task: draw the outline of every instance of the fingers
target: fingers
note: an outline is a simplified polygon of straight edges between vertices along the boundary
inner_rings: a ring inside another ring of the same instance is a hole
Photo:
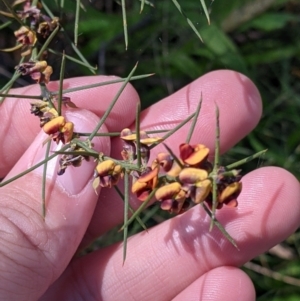
[[[83,161],[80,168],[69,166],[63,176],[57,176],[58,157],[54,157],[47,165],[46,198],[46,216],[44,221],[42,217],[42,182],[43,166],[7,185],[1,188],[0,217],[0,229],[1,235],[0,256],[4,264],[1,268],[0,300],[37,300],[46,289],[64,270],[78,247],[92,215],[97,201],[97,196],[92,187],[91,183],[94,167],[93,159],[89,162]],[[8,175],[7,179],[16,175],[44,159],[46,146],[42,147],[43,142],[48,136],[41,131],[34,141]],[[77,109],[67,114],[67,118],[74,122],[76,131],[92,131],[98,122],[98,117],[89,111]],[[110,143],[109,138],[94,139],[95,149],[106,153],[110,153]],[[61,146],[53,144],[50,155],[56,150],[60,150]],[[108,132],[104,125],[100,131]],[[14,290],[18,284],[18,291]]]
[[[143,112],[141,118],[141,129],[171,129],[177,125],[195,111],[200,99],[201,95],[203,100],[200,114],[192,138],[192,143],[202,143],[208,146],[212,152],[214,151],[215,139],[215,128],[216,122],[215,109],[217,104],[220,110],[221,146],[222,152],[226,151],[252,130],[258,122],[261,115],[261,99],[258,91],[252,82],[246,77],[236,72],[230,71],[216,71],[207,74],[190,84],[174,94],[155,104]],[[100,196],[93,218],[87,232],[83,245],[88,243],[111,228],[122,222],[123,214],[123,203],[114,189],[105,189]],[[185,141],[189,130],[190,123],[169,138],[166,142],[177,155],[178,153],[178,146]],[[122,145],[119,139],[113,139],[112,156],[119,159]],[[153,160],[157,153],[166,151],[163,146],[158,146],[151,151]],[[131,203],[134,207],[140,206],[140,202],[133,199]]]
[[[220,122],[222,151],[224,152],[230,148],[251,131],[255,128],[260,119],[262,111],[261,99],[258,91],[254,84],[245,76],[237,72],[226,70],[221,70],[208,73],[193,82],[179,91],[144,111],[141,117],[142,122],[140,127],[155,129],[171,129],[190,115],[195,112],[200,99],[202,98],[202,105],[196,128],[192,138],[191,143],[201,143],[206,145],[213,151],[215,142],[216,107],[218,106],[220,114]],[[167,143],[171,145],[177,146],[185,140],[190,124],[188,124],[182,131],[170,138]]]
[[[192,301],[207,301],[205,300],[214,301],[230,301],[235,300],[252,301],[256,300],[255,297],[255,290],[253,284],[248,276],[244,272],[239,269],[232,267],[220,267],[209,271],[200,277],[175,297],[172,301],[183,301],[187,300]]]
[[[78,107],[86,109],[94,113],[99,117],[102,117],[109,105],[115,97],[123,84],[121,81],[120,83],[110,84],[102,86],[64,94],[64,96],[72,97],[70,98]],[[118,99],[105,123],[109,131],[113,132],[122,130],[125,127],[130,125],[135,119],[136,106],[139,101],[139,97],[132,85],[128,83]],[[119,79],[117,76],[86,76],[85,77],[81,77],[64,80],[64,89],[68,89],[85,85],[108,82]],[[50,91],[59,90],[58,82],[50,82],[49,87]]]
[[[30,113],[30,100],[26,99],[21,99],[7,98],[1,106],[0,115],[1,124],[0,131],[0,138],[1,142],[0,147],[0,178],[3,178],[21,156],[34,139],[37,134],[40,130],[39,119]],[[114,84],[65,94],[64,96],[68,96],[78,107],[88,109],[96,114],[100,117],[102,117],[107,108],[121,87],[122,83]],[[135,117],[135,109],[139,98],[136,92],[129,83],[120,96],[114,108],[106,121],[106,125],[109,131],[120,131],[122,128],[127,127],[132,123]],[[117,79],[115,77],[97,76],[91,77],[82,77],[64,80],[64,89],[68,89],[84,85],[93,84]],[[38,85],[33,85],[24,88],[12,89],[9,94],[32,95],[40,95],[40,89]],[[55,91],[59,89],[58,82],[53,82],[48,85],[48,90]],[[72,111],[72,109],[67,110]]]
[[[224,237],[215,226],[212,232],[208,232],[210,220],[200,206],[195,207],[184,214],[167,221],[156,227],[150,229],[148,233],[140,233],[129,239],[125,265],[122,268],[122,245],[115,245],[75,260],[62,277],[53,287],[52,292],[59,292],[63,290],[68,297],[72,296],[75,285],[79,290],[75,294],[82,294],[88,291],[95,299],[108,300],[119,300],[121,295],[123,299],[152,300],[155,294],[161,297],[154,300],[171,300],[197,279],[209,271],[221,266],[239,266],[278,243],[295,231],[300,224],[300,186],[298,180],[285,170],[273,167],[257,169],[243,178],[243,190],[239,198],[239,206],[235,209],[227,209],[218,211],[217,217],[236,242],[240,250],[235,249]]]

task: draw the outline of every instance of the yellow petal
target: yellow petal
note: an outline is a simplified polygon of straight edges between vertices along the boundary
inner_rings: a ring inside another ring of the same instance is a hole
[[[180,172],[179,177],[180,181],[187,184],[196,184],[196,183],[204,180],[207,179],[208,175],[208,173],[207,171],[203,169],[193,168],[189,167],[191,168],[185,168]]]
[[[164,140],[160,137],[146,137],[148,138],[140,139],[140,143],[145,145],[149,145],[159,142],[163,141]]]
[[[132,131],[130,129],[126,128],[122,130],[120,134],[120,138],[123,140],[128,141],[132,141],[136,140],[136,134],[132,134]]]
[[[170,199],[172,198],[181,191],[181,186],[178,182],[174,182],[170,184],[168,184],[166,185],[161,187],[156,191],[155,196],[157,200]]]
[[[113,174],[113,176],[116,175],[121,175],[122,171],[123,171],[121,165],[116,165],[113,170],[112,176]]]
[[[56,117],[58,117],[59,116],[57,111],[55,110],[57,109],[51,108],[48,110],[49,109],[45,110],[43,108],[42,112],[45,112],[43,111],[47,112],[47,116],[49,117],[51,116],[51,118]],[[50,116],[48,116],[49,114]]]
[[[73,136],[73,134],[74,124],[71,122],[66,122],[61,131],[64,135],[64,142],[66,143],[70,142]]]
[[[44,82],[47,83],[50,81],[50,77],[53,72],[53,70],[51,66],[47,66],[43,72],[42,73],[44,74],[45,78],[44,77]]]
[[[132,193],[136,193],[143,190],[143,189],[147,187],[147,183],[142,183],[144,182],[135,181],[137,182],[134,182],[131,189]]]
[[[46,123],[43,127],[44,132],[47,134],[53,134],[59,131],[61,127],[63,127],[65,123],[65,118],[63,116],[59,116],[55,118]]]
[[[210,180],[208,179],[205,180],[200,182],[196,185],[197,189],[196,187],[194,202],[197,204],[202,203],[208,196],[211,191],[211,189],[212,185]]]
[[[171,176],[172,177],[177,177],[180,173],[182,169],[179,165],[175,162],[172,167],[170,171],[168,171],[167,175]]]
[[[145,183],[150,181],[156,177],[157,177],[159,170],[158,166],[157,168],[155,168],[147,172],[140,176],[138,180],[139,182],[143,182]]]
[[[240,182],[235,182],[230,184],[229,184],[221,193],[218,201],[221,203],[226,202],[227,199],[231,197],[235,194],[239,194],[242,188],[242,183]]]
[[[205,159],[207,158],[209,154],[209,150],[206,146],[201,144],[196,144],[198,145],[194,146],[194,151],[189,157],[184,160],[185,163],[189,165],[195,165],[200,163]]]

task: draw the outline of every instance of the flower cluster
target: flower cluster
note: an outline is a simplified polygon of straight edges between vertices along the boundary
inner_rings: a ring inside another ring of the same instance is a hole
[[[64,144],[70,142],[73,136],[74,123],[70,122],[67,122],[63,116],[59,116],[58,111],[53,107],[51,102],[41,101],[35,101],[31,103],[31,113],[40,118],[40,125],[43,129],[45,133],[49,135],[50,139],[52,139],[57,143],[61,142]]]
[[[213,180],[215,179],[217,187],[216,209],[221,209],[224,204],[230,207],[237,207],[237,198],[240,193],[242,188],[241,177],[238,170],[227,171],[224,167],[219,167],[215,173],[213,173],[213,165],[208,161],[209,153],[209,149],[203,144],[192,145],[185,143],[180,145],[179,150],[180,158],[175,158],[169,153],[159,153],[156,158],[152,161],[151,166],[147,166],[150,155],[151,144],[160,143],[162,139],[157,137],[153,138],[148,136],[145,132],[140,132],[140,150],[142,161],[142,165],[140,170],[131,171],[132,181],[131,191],[135,194],[139,200],[144,201],[149,200],[150,194],[154,194],[156,201],[160,202],[160,207],[172,213],[181,213],[187,210],[192,203],[197,204],[206,202],[209,207],[212,207],[213,197]],[[99,186],[104,187],[110,187],[116,185],[125,172],[121,165],[115,161],[110,159],[99,162],[95,171],[95,179],[93,185],[95,189]],[[137,136],[128,129],[124,129],[121,133],[121,138],[124,142],[122,153],[122,157],[126,162],[133,163],[137,157]]]
[[[27,60],[14,68],[22,75],[30,75],[32,79],[39,83],[48,83],[51,75],[53,71],[51,66],[49,66],[45,60],[39,60],[33,53],[33,49],[37,47],[38,41],[42,39],[47,39],[51,33],[59,26],[59,19],[55,17],[51,18],[41,13],[42,4],[38,3],[38,6],[31,6],[31,0],[21,1],[17,0],[11,5],[13,7],[23,2],[23,10],[16,10],[16,15],[23,24],[19,29],[14,32],[17,44],[15,47],[4,50],[7,51],[13,51],[20,48],[23,50],[21,54],[23,57],[32,56]],[[5,15],[14,18],[14,14],[5,13]]]
[[[120,134],[120,138],[124,141],[124,145],[121,154],[123,160],[129,163],[133,163],[137,158],[138,152],[140,153],[141,157],[141,169],[143,170],[141,173],[145,172],[145,168],[147,171],[147,164],[149,160],[150,152],[150,146],[163,140],[159,137],[150,137],[143,131],[140,132],[140,142],[139,149],[137,149],[137,142],[136,144],[137,135],[131,132],[131,130],[126,128],[122,130]],[[109,159],[107,160],[101,160],[96,167],[94,174],[95,178],[93,184],[94,189],[96,190],[98,186],[105,187],[111,187],[117,184],[119,180],[123,177],[125,171],[120,164],[116,163],[116,161]],[[135,177],[135,171],[131,171],[133,178]],[[140,175],[138,173],[138,178]]]

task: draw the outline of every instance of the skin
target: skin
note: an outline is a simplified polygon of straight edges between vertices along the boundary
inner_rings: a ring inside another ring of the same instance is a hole
[[[256,169],[242,178],[243,188],[237,208],[224,208],[217,213],[217,217],[239,246],[239,250],[235,249],[215,227],[212,232],[208,231],[210,220],[200,206],[195,206],[187,212],[130,238],[128,242],[127,258],[123,267],[122,258],[122,244],[116,244],[82,257],[74,257],[76,251],[121,222],[123,217],[123,204],[112,190],[104,189],[96,195],[91,185],[94,166],[93,160],[83,163],[81,167],[69,167],[63,176],[56,176],[57,158],[48,163],[47,186],[47,214],[44,222],[41,216],[41,181],[43,169],[39,168],[19,179],[1,188],[0,217],[0,300],[114,300],[245,300],[255,300],[255,292],[251,280],[238,267],[283,240],[297,229],[300,219],[300,188],[298,180],[287,171],[276,167],[265,167]],[[215,71],[201,77],[179,91],[154,105],[141,114],[141,129],[170,129],[194,112],[202,93],[203,102],[201,111],[191,143],[203,143],[213,150],[215,141],[215,103],[220,107],[221,149],[223,153],[254,129],[261,117],[262,107],[260,95],[253,83],[243,75],[232,71]],[[44,149],[41,144],[47,137],[39,128],[39,119],[29,113],[29,100],[7,99],[1,107],[0,114],[1,125],[0,130],[0,176],[8,179],[43,159]],[[121,85],[116,84],[68,94],[79,109],[67,109],[66,118],[75,123],[75,131],[88,132],[92,130]],[[132,86],[128,85],[101,131],[121,131],[124,127],[134,127],[135,109],[139,98]],[[119,139],[98,138],[93,141],[95,149],[116,158],[120,157],[121,144]],[[65,89],[111,79],[103,76],[68,79],[64,81]],[[177,153],[179,143],[183,143],[190,127],[186,126],[165,142]],[[37,85],[15,90],[11,93],[32,95],[40,93]],[[131,205],[135,207],[141,204],[132,196]],[[57,89],[58,83],[50,83],[49,90]],[[152,156],[163,149],[158,147],[152,151]],[[54,144],[52,150],[58,149]]]

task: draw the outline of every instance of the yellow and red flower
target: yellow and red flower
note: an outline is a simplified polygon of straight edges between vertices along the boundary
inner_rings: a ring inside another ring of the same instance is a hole
[[[181,159],[186,165],[195,167],[199,167],[204,163],[206,162],[209,154],[209,150],[205,145],[201,144],[192,145],[185,143],[184,143],[179,146],[180,153],[180,157]]]
[[[153,163],[151,168],[149,167],[139,176],[133,184],[132,187],[131,191],[136,194],[138,199],[142,201],[145,201],[149,196],[153,189],[155,189],[158,183],[159,164]]]
[[[140,131],[140,149],[138,150],[136,149],[137,145],[136,141],[138,136],[129,129],[127,128],[121,131],[120,137],[124,142],[123,150],[121,153],[123,159],[129,161],[133,162],[137,157],[137,151],[139,151],[141,155],[142,163],[143,166],[146,166],[149,160],[150,154],[150,145],[155,144],[162,141],[162,137],[149,137],[146,132],[142,131]]]
[[[66,122],[64,117],[63,116],[59,116],[52,119],[48,122],[43,125],[43,129],[46,134],[50,135],[51,138],[58,144],[60,140],[64,144],[70,142],[73,136],[74,123],[70,122]]]
[[[98,164],[95,169],[94,175],[95,179],[93,182],[93,186],[95,190],[100,186],[102,187],[106,187],[111,188],[112,186],[117,184],[119,180],[123,175],[123,171],[121,166],[117,164],[112,160],[108,159],[99,163]]]
[[[186,191],[182,188],[181,184],[177,182],[172,182],[174,183],[167,184],[163,186],[156,190],[155,197],[160,203],[161,201],[161,209],[169,211],[171,213],[175,213],[179,214],[184,212],[186,208],[185,208],[184,204],[186,199]]]
[[[48,83],[50,79],[50,77],[53,72],[52,66],[48,66],[48,65],[46,61],[41,61],[33,62],[35,61],[30,61],[18,65],[14,68],[21,74],[24,75],[30,75],[32,79],[37,81],[37,83]]]

